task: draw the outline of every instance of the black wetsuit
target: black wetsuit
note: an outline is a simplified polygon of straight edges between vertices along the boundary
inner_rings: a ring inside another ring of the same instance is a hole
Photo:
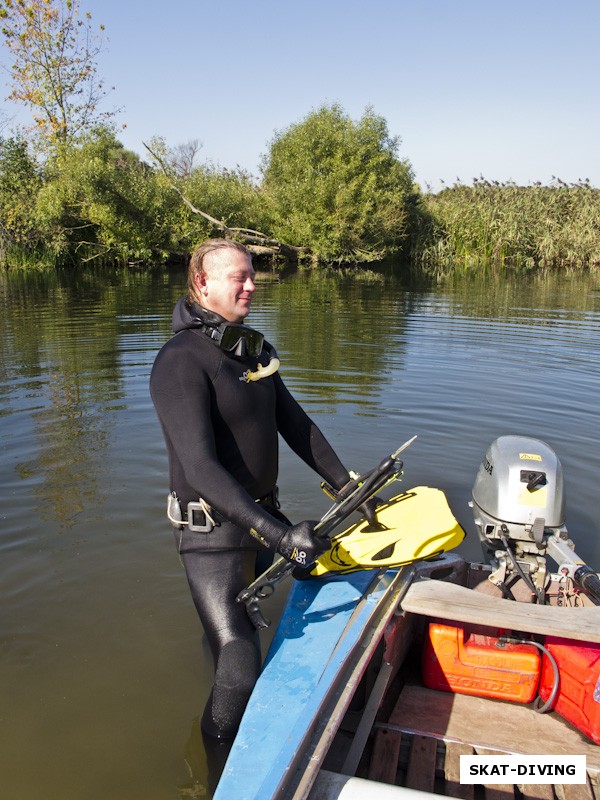
[[[175,533],[194,601],[215,659],[215,683],[201,723],[208,734],[225,737],[234,735],[261,667],[260,649],[257,634],[247,617],[244,606],[234,602],[238,592],[253,580],[256,552],[260,547],[256,535],[267,541],[277,541],[289,526],[256,500],[273,497],[278,471],[278,432],[295,452],[336,489],[342,486],[350,477],[323,435],[290,394],[278,373],[249,383],[243,378],[247,370],[255,371],[259,362],[266,366],[270,357],[266,346],[259,357],[238,358],[224,351],[202,330],[201,309],[181,299],[173,312],[174,336],[163,347],[155,359],[150,382],[151,395],[164,433],[169,458],[170,488],[185,510],[188,502],[203,499],[215,510],[218,525],[208,534],[190,532],[187,526]]]

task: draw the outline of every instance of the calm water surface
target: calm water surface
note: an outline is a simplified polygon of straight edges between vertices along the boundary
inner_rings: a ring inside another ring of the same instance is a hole
[[[170,312],[185,287],[182,272],[125,272],[114,274],[0,276],[0,560],[0,602],[0,789],[3,800],[166,800],[189,796],[194,779],[206,783],[207,759],[193,732],[211,685],[212,667],[165,518],[166,460],[161,436],[148,395],[148,376],[156,352],[170,334]],[[324,430],[348,467],[365,470],[415,433],[419,438],[405,455],[405,486],[427,484],[445,489],[456,515],[469,532],[462,552],[477,559],[479,552],[467,505],[475,471],[488,445],[500,434],[515,433],[544,439],[557,451],[565,472],[568,526],[580,554],[598,570],[600,563],[600,520],[597,485],[600,472],[599,388],[600,277],[460,280],[440,286],[414,287],[388,277],[376,283],[324,276],[294,275],[261,281],[249,322],[277,345],[285,381]],[[294,521],[319,516],[327,507],[316,477],[282,446],[280,487],[284,509]]]

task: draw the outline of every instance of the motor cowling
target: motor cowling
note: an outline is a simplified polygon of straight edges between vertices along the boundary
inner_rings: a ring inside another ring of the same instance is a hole
[[[472,492],[474,519],[485,554],[490,554],[504,547],[506,541],[524,543],[526,551],[530,542],[541,546],[542,534],[549,529],[558,532],[564,529],[565,506],[562,468],[558,457],[546,443],[533,438],[512,435],[499,437],[489,447],[477,473]]]

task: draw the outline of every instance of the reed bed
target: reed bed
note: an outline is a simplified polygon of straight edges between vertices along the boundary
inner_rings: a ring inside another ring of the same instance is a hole
[[[549,186],[535,184],[525,187],[510,183],[491,182],[481,178],[474,181],[472,186],[457,184],[434,195],[423,195],[423,203],[429,222],[415,246],[415,261],[427,271],[439,273],[459,270],[515,268],[525,270],[565,269],[574,270],[600,268],[600,192],[587,181],[569,184],[555,178]]]

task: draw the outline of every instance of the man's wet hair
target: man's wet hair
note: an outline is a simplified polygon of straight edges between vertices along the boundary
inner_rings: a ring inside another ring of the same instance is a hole
[[[242,243],[229,239],[219,238],[215,238],[204,241],[196,248],[192,254],[188,268],[188,299],[194,302],[197,298],[195,287],[195,275],[202,275],[205,270],[203,264],[205,257],[208,253],[223,249],[233,249],[242,253],[251,259],[251,253]]]

